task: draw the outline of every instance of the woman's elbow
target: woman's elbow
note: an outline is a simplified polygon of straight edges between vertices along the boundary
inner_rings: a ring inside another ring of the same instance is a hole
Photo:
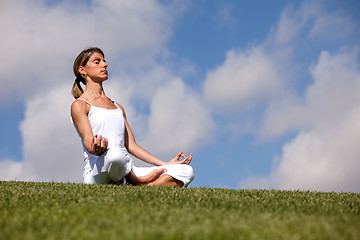
[[[125,144],[125,146],[128,152],[133,155],[136,155],[137,151],[139,148],[139,146],[135,143],[137,142],[133,142],[129,144]]]

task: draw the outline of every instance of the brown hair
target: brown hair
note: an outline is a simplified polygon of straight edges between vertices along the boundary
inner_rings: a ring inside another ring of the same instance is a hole
[[[90,57],[94,52],[98,52],[99,53],[104,57],[104,53],[103,52],[100,48],[95,47],[91,47],[82,51],[76,58],[73,65],[73,71],[76,78],[72,88],[71,93],[75,99],[79,98],[84,91],[83,90],[80,84],[81,82],[82,84],[86,85],[85,77],[80,74],[79,69],[80,66],[85,66],[87,63]]]

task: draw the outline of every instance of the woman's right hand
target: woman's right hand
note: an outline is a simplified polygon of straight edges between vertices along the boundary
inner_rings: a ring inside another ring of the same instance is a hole
[[[108,144],[108,140],[106,138],[96,134],[92,139],[91,146],[91,148],[89,152],[94,155],[100,156],[102,154],[107,150]]]
[[[187,158],[187,156],[182,153],[184,152],[179,152],[176,157],[175,157],[168,162],[167,164],[184,164],[189,165],[192,159],[192,152]],[[181,157],[185,159],[181,160],[180,159]]]

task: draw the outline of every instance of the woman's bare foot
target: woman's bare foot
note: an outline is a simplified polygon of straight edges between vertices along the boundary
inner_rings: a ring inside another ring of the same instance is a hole
[[[139,177],[134,174],[132,170],[126,177],[127,183],[131,184],[132,185],[148,185],[150,184],[157,179],[165,172],[166,172],[166,169],[156,169],[144,176],[141,176]]]
[[[166,172],[166,169],[156,169],[147,174],[148,175],[138,177],[140,183],[143,183],[140,185],[145,185],[149,184],[157,179],[165,172]]]

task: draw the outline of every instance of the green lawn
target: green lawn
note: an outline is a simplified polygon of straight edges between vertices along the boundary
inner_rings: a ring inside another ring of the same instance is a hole
[[[333,193],[293,191],[243,190],[238,190],[207,188],[189,188],[185,189],[161,187],[142,187],[126,186],[120,187],[109,185],[92,185],[61,183],[9,182],[0,182],[0,239],[118,239],[290,239],[360,239],[360,194],[350,193]]]

